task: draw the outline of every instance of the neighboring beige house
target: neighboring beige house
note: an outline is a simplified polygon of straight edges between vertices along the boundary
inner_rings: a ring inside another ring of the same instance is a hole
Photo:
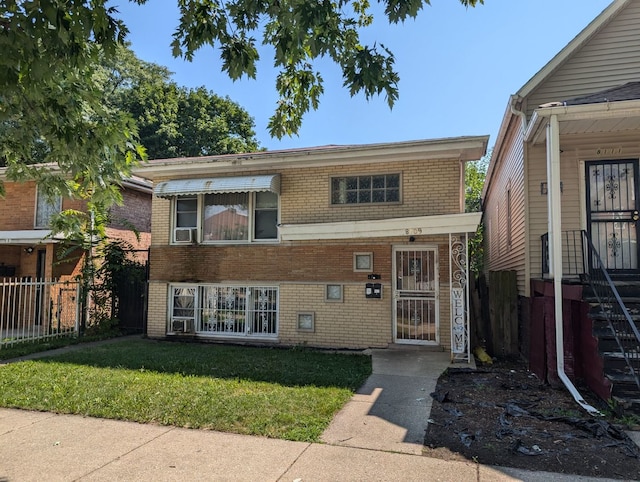
[[[557,353],[560,366],[566,357],[571,359],[568,368],[600,387],[605,397],[615,376],[607,369],[607,380],[602,381],[602,359],[607,360],[609,348],[603,348],[603,340],[622,328],[593,326],[594,337],[589,333],[577,334],[588,323],[569,308],[569,299],[595,301],[590,285],[581,295],[581,282],[603,277],[603,268],[613,280],[624,280],[626,286],[633,286],[640,276],[638,235],[640,130],[640,0],[615,0],[529,81],[510,97],[494,149],[483,194],[483,201],[487,271],[515,271],[520,298],[521,349],[534,364],[551,365],[556,362],[543,347],[555,344],[555,335],[543,320],[553,318],[564,336],[564,348]],[[639,359],[632,360],[617,371],[638,381]],[[600,345],[601,355],[594,355],[591,340]],[[545,308],[542,300],[550,296],[556,300]],[[638,341],[626,349],[627,354],[637,351]],[[598,316],[592,312],[588,327]],[[565,367],[557,366],[560,377]],[[560,298],[565,297],[564,312]],[[625,322],[631,333],[635,329]]]
[[[468,233],[475,233],[481,214],[464,212],[464,163],[484,156],[488,137],[455,138],[368,145],[335,146],[182,159],[152,160],[135,172],[154,182],[147,335],[154,338],[185,337],[208,340],[340,348],[385,347],[392,343],[412,343],[436,346],[451,351],[456,358],[469,360],[466,243]]]

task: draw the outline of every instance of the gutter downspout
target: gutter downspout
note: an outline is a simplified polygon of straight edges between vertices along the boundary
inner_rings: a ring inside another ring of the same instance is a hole
[[[562,258],[561,229],[561,202],[560,179],[560,142],[558,117],[554,114],[550,116],[547,126],[547,169],[548,207],[549,217],[548,224],[550,251],[550,267],[554,282],[555,330],[557,369],[558,375],[577,403],[590,414],[600,416],[604,415],[585,401],[566,374],[564,368],[562,290]]]
[[[516,95],[511,95],[509,103],[510,109],[512,114],[513,114],[521,119],[521,125],[523,137],[527,130],[527,119],[526,114],[517,107],[517,104],[521,102],[522,98]]]

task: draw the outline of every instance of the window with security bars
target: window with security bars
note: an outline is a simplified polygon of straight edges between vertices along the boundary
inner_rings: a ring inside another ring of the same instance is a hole
[[[331,203],[335,205],[352,204],[391,203],[396,203],[400,202],[400,174],[386,174],[384,175],[371,175],[340,177],[331,178]]]
[[[223,285],[203,285],[189,287],[193,296],[193,313],[196,333],[204,335],[268,337],[276,336],[278,332],[278,288],[270,286],[259,286],[255,287]],[[184,289],[174,287],[174,295]],[[173,307],[177,304],[174,299]]]

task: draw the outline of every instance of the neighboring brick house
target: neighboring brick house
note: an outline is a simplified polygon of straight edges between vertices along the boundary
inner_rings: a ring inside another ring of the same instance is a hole
[[[469,359],[468,336],[466,234],[475,232],[481,214],[464,212],[464,163],[484,156],[489,138],[482,136],[368,145],[336,146],[218,156],[150,161],[135,173],[154,182],[147,335],[153,338],[188,336],[200,339],[348,348],[385,347],[391,343],[412,343],[438,346],[451,351],[458,358]]]
[[[0,277],[68,280],[79,274],[81,269],[80,256],[76,255],[66,262],[62,262],[56,249],[62,240],[52,235],[49,229],[49,219],[55,213],[68,209],[76,209],[82,211],[85,207],[85,202],[60,198],[51,202],[40,194],[35,181],[21,182],[12,182],[4,180],[5,196],[0,199]],[[108,238],[126,240],[136,249],[146,249],[150,246],[151,185],[148,181],[138,178],[131,178],[123,183],[123,206],[113,206],[111,213],[112,221],[107,228]],[[140,232],[138,240],[130,227],[134,227]]]

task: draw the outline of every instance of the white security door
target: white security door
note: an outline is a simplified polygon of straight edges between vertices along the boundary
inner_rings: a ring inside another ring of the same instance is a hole
[[[396,247],[393,254],[394,280],[394,320],[395,342],[400,343],[427,344],[439,344],[439,315],[438,270],[437,247],[410,247]]]

